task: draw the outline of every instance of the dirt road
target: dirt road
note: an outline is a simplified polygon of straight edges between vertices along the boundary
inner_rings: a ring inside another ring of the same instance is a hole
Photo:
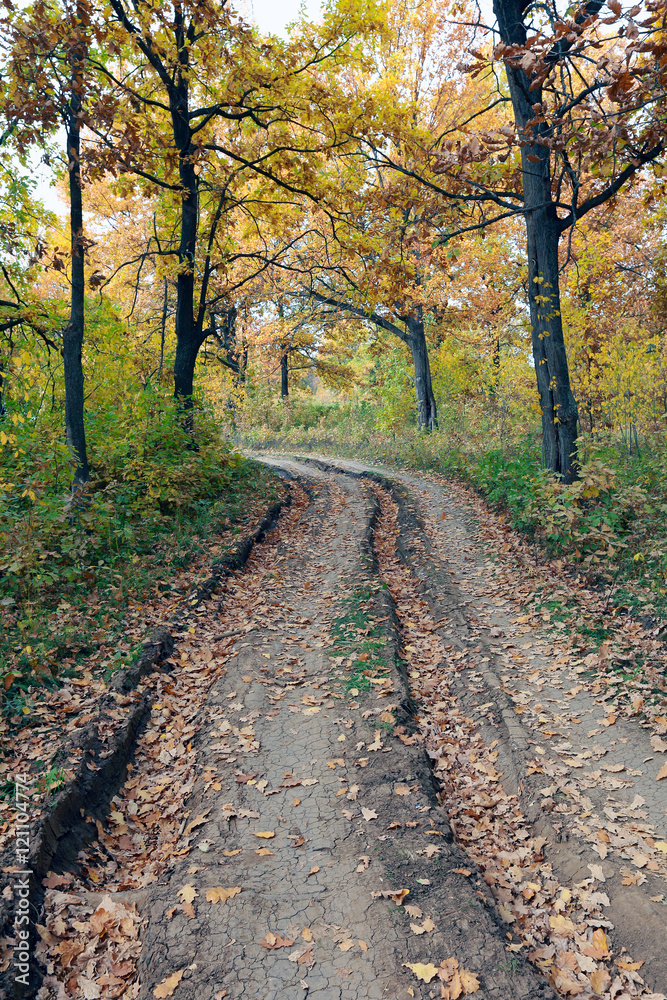
[[[133,769],[77,878],[56,879],[48,893],[40,956],[48,968],[41,997],[141,997],[353,1000],[388,997],[546,998],[561,995],[661,998],[665,982],[664,836],[667,783],[654,780],[663,750],[634,721],[609,723],[601,689],[570,659],[561,659],[553,634],[516,620],[519,610],[498,595],[500,583],[465,497],[424,477],[392,473],[393,483],[365,477],[360,463],[307,462],[269,455],[259,457],[292,478],[293,502],[276,528],[225,590],[194,612],[170,675],[153,674],[147,686],[153,699],[151,722],[139,741]]]

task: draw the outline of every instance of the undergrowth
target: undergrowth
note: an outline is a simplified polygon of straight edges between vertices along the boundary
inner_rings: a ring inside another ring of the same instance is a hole
[[[195,446],[179,422],[171,399],[146,392],[90,417],[93,465],[89,494],[84,505],[73,511],[67,502],[68,458],[58,443],[60,428],[16,421],[12,449],[0,450],[0,573],[0,685],[3,717],[16,726],[26,719],[44,691],[80,674],[89,658],[98,659],[103,677],[136,659],[142,636],[129,635],[128,616],[140,622],[142,602],[179,594],[189,583],[178,575],[209,551],[218,558],[221,540],[225,546],[279,496],[279,480],[264,467],[243,458],[223,440],[212,414],[200,407],[195,416]],[[98,657],[101,646],[109,652]]]
[[[277,416],[258,425],[251,412],[238,438],[248,446],[320,452],[384,463],[395,467],[431,471],[462,479],[476,488],[497,509],[505,513],[510,523],[543,547],[550,556],[565,559],[590,577],[591,582],[612,590],[612,603],[661,618],[667,615],[667,449],[662,431],[646,438],[639,453],[630,454],[606,431],[580,440],[580,479],[566,486],[541,468],[539,429],[527,430],[525,424],[511,428],[491,409],[468,407],[441,410],[440,430],[430,434],[419,432],[412,422],[396,420],[389,430],[382,428],[378,410],[369,399],[351,399],[322,403],[304,393],[288,407],[275,407]]]

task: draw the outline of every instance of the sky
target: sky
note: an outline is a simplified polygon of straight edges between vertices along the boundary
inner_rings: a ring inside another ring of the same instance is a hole
[[[237,0],[236,7],[248,20],[255,23],[264,33],[283,34],[286,26],[297,18],[302,4],[302,0]],[[308,17],[314,19],[318,16],[321,6],[320,0],[303,0],[303,7]]]

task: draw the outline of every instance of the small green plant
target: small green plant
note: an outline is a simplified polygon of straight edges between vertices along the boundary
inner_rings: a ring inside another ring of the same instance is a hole
[[[40,783],[44,791],[47,795],[63,787],[66,779],[65,769],[53,767],[43,776]]]

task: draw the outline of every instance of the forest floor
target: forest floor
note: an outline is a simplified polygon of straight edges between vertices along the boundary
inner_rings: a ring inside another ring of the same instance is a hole
[[[538,555],[469,489],[436,476],[383,470],[371,478],[362,462],[267,455],[254,456],[291,477],[292,501],[271,533],[218,593],[189,612],[169,675],[156,670],[138,690],[153,701],[126,780],[75,866],[49,875],[37,956],[46,971],[40,998],[140,997],[359,1000],[367,998],[540,998],[580,996],[657,999],[667,992],[667,708],[664,693],[665,650],[651,622],[618,615],[600,632],[609,597],[559,564]]]

